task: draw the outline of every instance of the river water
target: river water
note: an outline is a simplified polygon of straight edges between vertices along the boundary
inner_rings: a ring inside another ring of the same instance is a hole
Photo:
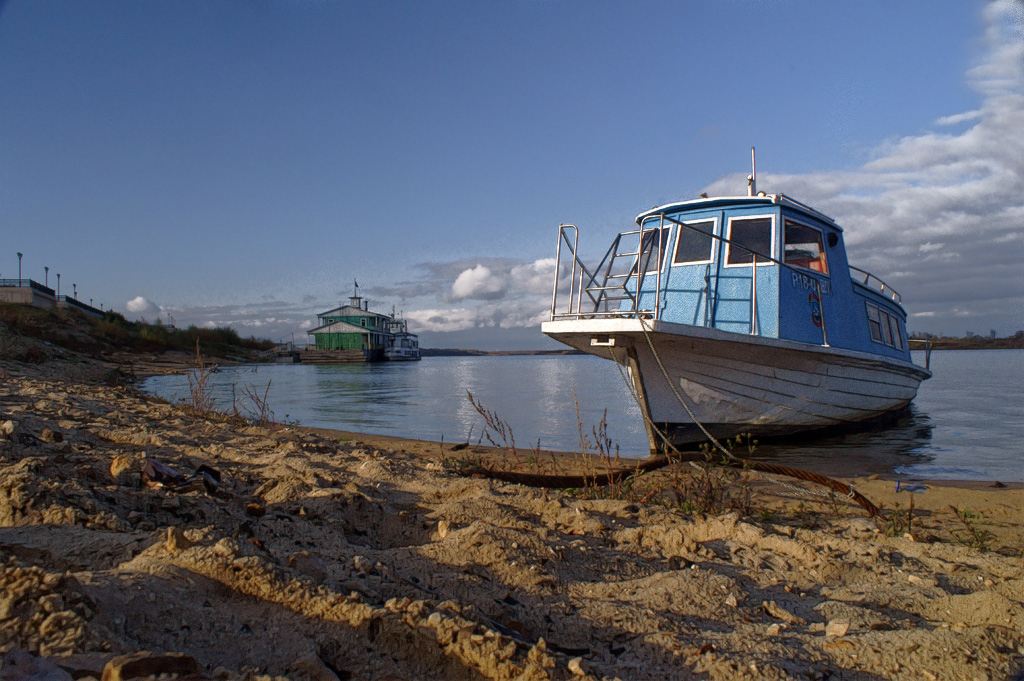
[[[623,456],[647,456],[642,419],[615,364],[590,355],[539,356],[430,357],[419,362],[333,365],[259,365],[224,368],[211,376],[210,387],[221,409],[248,402],[245,391],[264,395],[277,420],[298,421],[301,425],[448,442],[477,442],[482,436],[484,420],[467,398],[467,392],[509,426],[517,447],[577,451],[581,430],[593,442],[593,428],[605,417],[608,435]],[[933,351],[930,363],[934,376],[923,384],[909,411],[894,423],[857,432],[759,446],[754,455],[834,476],[894,475],[907,479],[938,479],[1024,481],[1024,350]],[[147,378],[144,390],[171,400],[181,400],[190,394],[186,375]]]

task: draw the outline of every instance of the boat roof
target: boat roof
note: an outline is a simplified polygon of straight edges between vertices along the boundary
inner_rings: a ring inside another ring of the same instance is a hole
[[[712,197],[689,200],[667,204],[655,207],[638,215],[635,221],[639,226],[646,219],[652,216],[687,211],[727,207],[736,207],[766,205],[782,205],[804,213],[819,220],[826,222],[837,230],[842,231],[841,227],[830,217],[801,202],[779,193],[770,195],[762,194],[755,196]]]
[[[315,328],[307,331],[306,334],[327,333],[382,333],[380,329],[377,329],[354,325],[347,322],[336,321]]]
[[[388,317],[388,315],[378,313],[361,308],[346,304],[318,314],[317,317],[324,317],[342,313],[337,316],[363,316],[384,317]]]

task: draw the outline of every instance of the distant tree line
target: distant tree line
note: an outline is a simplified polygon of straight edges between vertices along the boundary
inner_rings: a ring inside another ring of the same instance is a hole
[[[994,330],[987,336],[981,336],[968,331],[964,337],[951,337],[926,333],[915,332],[910,335],[911,339],[931,341],[933,349],[1024,349],[1024,330],[1018,330],[1013,335],[1005,337],[996,337]]]

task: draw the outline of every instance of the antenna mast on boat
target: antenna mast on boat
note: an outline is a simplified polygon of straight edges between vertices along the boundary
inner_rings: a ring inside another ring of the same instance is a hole
[[[752,173],[748,177],[748,196],[754,197],[757,193],[756,186],[756,170],[755,147],[751,147]]]

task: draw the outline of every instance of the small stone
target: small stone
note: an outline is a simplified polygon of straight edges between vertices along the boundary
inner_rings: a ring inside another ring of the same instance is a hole
[[[450,523],[446,520],[441,520],[438,524],[437,529],[439,538],[443,540],[446,537],[450,530]]]
[[[261,505],[256,503],[250,503],[246,505],[246,514],[252,517],[258,518],[264,516],[266,512],[266,508]]]
[[[922,675],[929,681],[937,681],[938,677],[934,674],[926,670],[922,670]]]
[[[778,605],[773,601],[764,601],[761,606],[769,615],[788,624],[802,625],[806,623],[804,619],[791,613]]]
[[[191,541],[187,539],[183,531],[180,527],[168,527],[165,545],[169,552],[174,553],[188,548],[192,545]]]
[[[0,426],[0,430],[8,439],[13,439],[17,431],[17,424],[11,420],[7,420]]]
[[[586,674],[585,670],[583,669],[581,657],[575,657],[569,660],[568,666],[569,670],[576,676],[585,676]]]
[[[63,441],[63,434],[58,431],[54,431],[49,428],[44,428],[41,433],[40,439],[49,443],[59,443]]]
[[[125,484],[129,474],[134,473],[141,475],[142,469],[144,465],[144,459],[141,455],[121,454],[113,458],[110,464],[109,471],[112,478],[120,484]]]
[[[730,593],[724,601],[726,606],[733,607],[737,607],[738,603],[736,596],[734,594]]]
[[[842,620],[834,620],[827,623],[825,630],[825,635],[827,638],[842,637],[846,635],[850,628],[850,623]]]
[[[775,636],[781,633],[783,626],[777,623],[773,623],[766,628],[766,634],[770,636]]]

